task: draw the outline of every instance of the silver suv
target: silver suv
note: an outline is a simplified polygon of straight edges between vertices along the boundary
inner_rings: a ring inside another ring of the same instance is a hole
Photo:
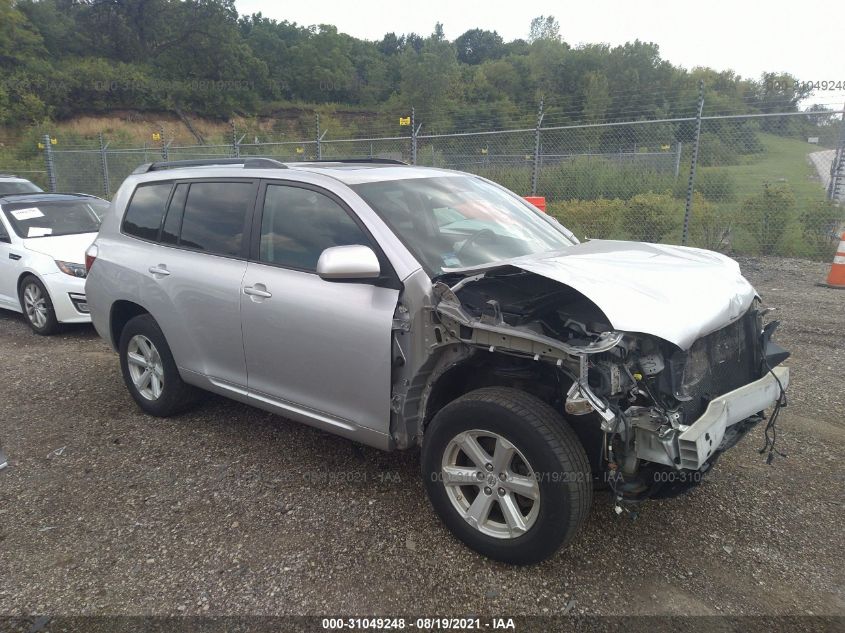
[[[764,418],[764,408],[776,406],[766,426],[767,438],[785,398],[789,369],[777,366],[789,355],[771,340],[776,321],[764,327],[758,296],[730,258],[698,249],[616,241],[579,242],[571,232],[512,192],[472,174],[372,160],[283,164],[266,158],[148,164],[140,167],[122,184],[88,254],[86,293],[95,329],[118,351],[124,380],[135,402],[150,415],[169,416],[187,409],[207,390],[384,450],[421,448],[422,477],[435,510],[457,537],[486,556],[513,563],[540,562],[572,539],[587,518],[594,489],[606,488],[617,512],[630,512],[649,497],[674,495],[696,484],[719,456]]]

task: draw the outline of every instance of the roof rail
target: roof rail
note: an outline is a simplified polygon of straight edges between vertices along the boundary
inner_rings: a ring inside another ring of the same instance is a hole
[[[14,174],[8,173],[0,173],[0,177],[18,178],[18,176]]]
[[[312,161],[308,161],[306,162],[327,163],[351,163],[353,164],[358,163],[365,164],[370,163],[379,164],[408,165],[408,163],[396,159],[382,158],[342,158],[338,159],[320,159]]]
[[[162,161],[142,164],[131,173],[136,174],[143,174],[152,171],[159,171],[171,169],[206,166],[235,165],[243,165],[244,169],[287,169],[286,165],[274,159],[255,157],[250,157],[246,158],[220,158],[196,159],[169,161]]]

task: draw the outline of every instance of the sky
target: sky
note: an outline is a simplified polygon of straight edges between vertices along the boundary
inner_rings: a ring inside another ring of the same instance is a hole
[[[235,0],[240,14],[260,12],[269,17],[305,25],[333,24],[341,31],[362,39],[379,40],[386,32],[430,34],[438,21],[443,23],[446,37],[453,40],[471,27],[498,31],[507,41],[527,36],[531,19],[540,15],[554,15],[560,24],[562,38],[572,45],[603,42],[615,45],[636,39],[658,43],[663,58],[682,67],[708,66],[717,70],[731,69],[744,77],[757,79],[765,71],[789,72],[801,81],[831,81],[845,84],[845,56],[842,51],[845,4],[842,0],[803,0],[798,3],[781,0],[710,0],[704,3],[685,0],[588,0],[568,3],[532,0],[487,1],[429,0],[419,3],[376,0],[321,0],[314,2],[287,2],[283,0]],[[845,100],[845,90],[817,92],[807,103],[820,103],[841,109]]]

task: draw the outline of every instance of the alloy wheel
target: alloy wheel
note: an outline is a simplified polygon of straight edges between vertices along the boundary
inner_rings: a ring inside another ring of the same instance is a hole
[[[27,317],[34,326],[39,329],[44,328],[47,323],[48,319],[49,310],[45,296],[40,287],[35,283],[27,283],[23,291],[24,309]]]
[[[127,363],[130,376],[133,383],[138,392],[145,398],[149,400],[157,400],[161,395],[164,387],[163,364],[159,353],[154,344],[145,335],[137,334],[130,339],[127,349]]]
[[[536,522],[540,507],[540,489],[538,479],[525,456],[506,438],[494,432],[482,430],[469,430],[459,434],[450,441],[443,454],[441,469],[442,480],[449,499],[456,510],[467,523],[488,536],[503,539],[517,538],[526,533]]]

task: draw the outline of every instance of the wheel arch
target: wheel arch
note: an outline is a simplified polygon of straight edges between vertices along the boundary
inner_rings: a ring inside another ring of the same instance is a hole
[[[113,303],[110,310],[109,321],[109,333],[113,348],[118,349],[121,334],[127,323],[134,317],[144,314],[151,314],[148,310],[139,304],[129,300],[118,300]]]
[[[50,293],[49,289],[43,278],[35,271],[31,269],[24,269],[19,275],[17,280],[16,285],[17,292],[19,297],[21,292],[24,281],[27,277],[33,277],[42,284],[47,292]]]
[[[550,364],[497,352],[478,352],[434,375],[430,383],[425,399],[422,421],[423,434],[435,415],[449,403],[474,390],[486,387],[501,387],[514,388],[533,395],[552,407],[568,422],[587,452],[593,473],[600,473],[604,467],[598,453],[602,439],[599,418],[594,414],[583,416],[570,416],[564,412],[565,396],[571,384],[571,379]]]
[[[432,378],[424,405],[423,424],[424,428],[441,409],[451,402],[471,391],[486,387],[505,387],[514,388],[532,394],[562,412],[563,398],[569,385],[565,383],[566,377],[549,364],[498,352],[478,352],[455,364]]]

